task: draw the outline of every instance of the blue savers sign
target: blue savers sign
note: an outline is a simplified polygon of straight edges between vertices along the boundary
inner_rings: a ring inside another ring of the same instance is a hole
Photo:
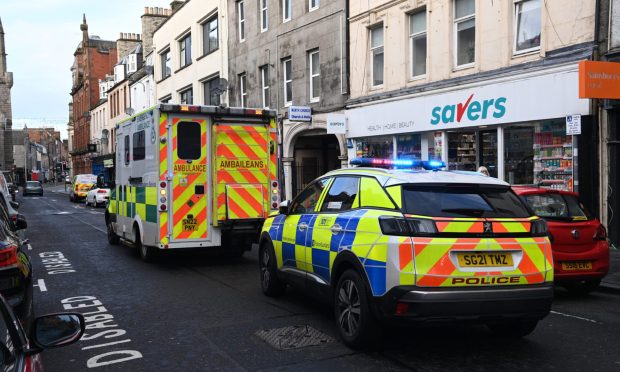
[[[308,121],[308,122],[312,120],[311,108],[310,107],[300,106],[290,106],[289,109],[288,113],[288,117],[290,121]]]

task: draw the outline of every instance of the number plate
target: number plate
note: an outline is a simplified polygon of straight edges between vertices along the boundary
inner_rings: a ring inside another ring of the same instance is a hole
[[[592,268],[592,262],[590,261],[582,261],[580,262],[563,262],[561,263],[562,267],[562,269],[567,271],[586,270],[591,270]]]
[[[478,253],[468,252],[461,252],[457,254],[458,263],[462,267],[502,267],[513,266],[513,261],[511,253],[501,252],[482,252]]]

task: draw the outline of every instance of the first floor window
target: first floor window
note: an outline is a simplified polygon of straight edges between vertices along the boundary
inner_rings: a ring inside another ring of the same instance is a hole
[[[283,21],[284,22],[291,20],[292,16],[292,0],[282,0]]]
[[[260,67],[261,90],[262,96],[262,103],[264,108],[270,108],[270,98],[269,93],[270,95],[269,71],[269,67],[268,64]]]
[[[309,63],[309,73],[310,101],[313,102],[319,101],[320,97],[320,72],[319,55],[319,51],[317,50],[309,53],[308,61]]]
[[[426,68],[427,44],[426,19],[426,12],[419,12],[409,16],[410,25],[410,39],[411,61],[411,76],[413,77],[426,74]]]
[[[171,64],[170,51],[169,49],[165,51],[160,55],[161,61],[161,79],[165,79],[171,75]]]
[[[282,61],[283,67],[283,71],[284,91],[285,107],[291,104],[293,100],[292,87],[292,62],[290,58]]]
[[[454,21],[456,48],[456,65],[459,66],[474,63],[475,59],[475,0],[455,0],[455,17]]]
[[[219,44],[218,41],[218,19],[217,14],[202,25],[203,31],[203,54],[208,54],[218,49]]]
[[[268,28],[268,0],[260,0],[261,14],[260,18],[261,20],[261,32],[267,30]]]
[[[379,86],[383,84],[384,80],[384,36],[383,25],[370,30],[371,69],[371,78],[372,86]]]
[[[515,15],[516,19],[515,26],[515,52],[519,52],[538,48],[540,47],[541,25],[541,9],[540,0],[523,0],[515,3]]]
[[[193,91],[190,87],[190,89],[185,90],[180,93],[180,103],[183,104],[193,104]]]
[[[219,92],[217,92],[216,88],[219,78],[217,77],[206,81],[203,83],[204,93],[204,105],[211,105],[218,106],[220,103],[220,96]]]
[[[244,42],[245,38],[245,19],[244,6],[244,2],[242,1],[238,1],[237,5],[238,11],[238,24],[239,40]]]
[[[247,97],[246,74],[244,73],[240,75],[239,76],[239,81],[240,101],[240,105],[241,107],[245,107],[247,103]]]
[[[180,42],[180,67],[183,67],[188,65],[191,64],[191,34],[183,38]]]

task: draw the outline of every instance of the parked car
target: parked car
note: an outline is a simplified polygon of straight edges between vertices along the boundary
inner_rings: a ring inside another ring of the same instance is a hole
[[[513,190],[524,199],[537,215],[547,220],[554,258],[554,282],[573,292],[582,294],[592,291],[598,287],[602,278],[608,273],[610,260],[606,229],[599,220],[591,215],[580,201],[578,193],[536,187],[514,186]]]
[[[96,207],[101,205],[105,205],[109,199],[110,189],[105,187],[101,187],[93,186],[88,192],[85,201],[86,206],[91,205]]]
[[[69,193],[69,198],[71,202],[76,202],[85,198],[87,193],[97,182],[97,176],[90,174],[77,174],[73,179]]]
[[[24,187],[23,192],[23,196],[32,195],[36,195],[43,196],[43,189],[42,184],[38,181],[27,181],[25,186]]]
[[[43,365],[40,354],[43,350],[72,344],[78,341],[85,331],[85,321],[83,315],[76,313],[59,313],[46,315],[36,318],[33,323],[32,332],[26,332],[16,320],[15,314],[2,296],[0,296],[0,348],[1,352],[0,365],[1,371],[32,372],[43,372]]]

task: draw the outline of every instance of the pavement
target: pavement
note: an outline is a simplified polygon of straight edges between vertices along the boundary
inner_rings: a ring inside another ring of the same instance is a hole
[[[616,291],[620,292],[620,249],[612,244],[610,247],[610,270],[606,277],[603,278],[601,285],[603,289]],[[44,189],[55,193],[68,194],[70,185],[69,184],[57,183],[56,185],[50,184],[44,184]]]

